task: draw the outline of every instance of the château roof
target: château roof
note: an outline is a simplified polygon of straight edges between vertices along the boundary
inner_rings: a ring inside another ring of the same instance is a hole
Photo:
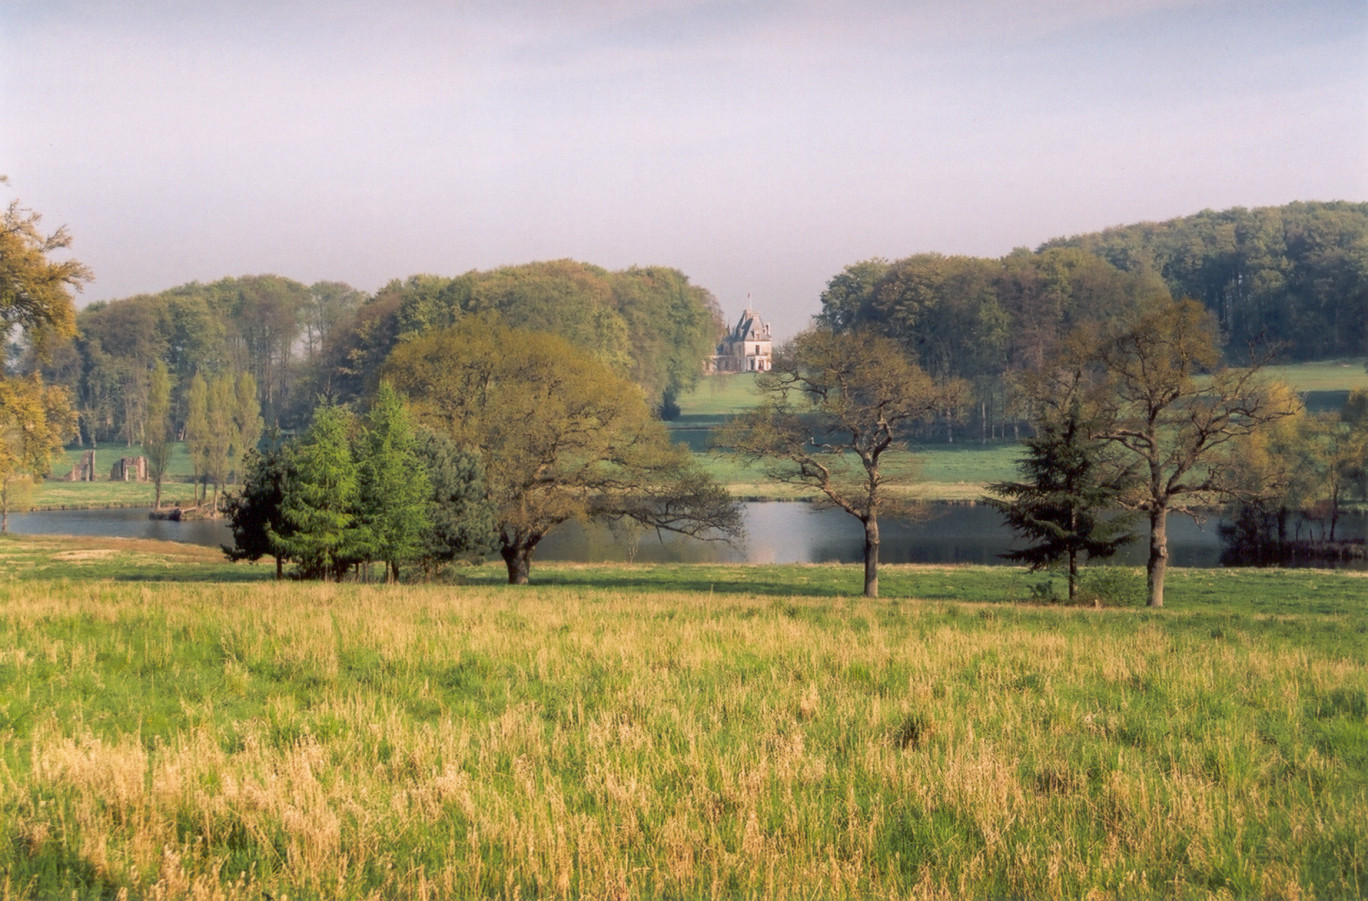
[[[740,318],[731,335],[732,340],[761,340],[770,338],[770,328],[760,318],[758,313],[754,310],[746,308]]]

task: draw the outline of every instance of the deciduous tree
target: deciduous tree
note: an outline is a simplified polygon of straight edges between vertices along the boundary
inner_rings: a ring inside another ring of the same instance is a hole
[[[70,291],[79,289],[91,277],[88,269],[75,260],[56,261],[50,255],[69,246],[71,239],[64,228],[46,236],[37,228],[41,217],[13,201],[0,216],[0,344],[6,344],[17,329],[33,350],[31,357],[34,365],[47,359],[53,344],[74,335],[74,308]],[[33,364],[26,373],[11,372],[7,365],[0,365],[0,531],[6,530],[9,500],[15,486],[45,474],[73,424],[67,392],[60,387],[46,385]]]
[[[1167,521],[1170,512],[1195,512],[1197,507],[1208,506],[1231,485],[1233,442],[1294,411],[1284,395],[1260,374],[1260,365],[1236,369],[1222,365],[1214,319],[1198,302],[1188,300],[1158,305],[1110,329],[1074,332],[1054,365],[1090,373],[1093,382],[1089,394],[1090,415],[1098,424],[1094,435],[1125,451],[1139,470],[1139,490],[1132,505],[1149,517],[1149,551],[1147,567],[1150,606],[1163,607],[1165,576],[1168,562]]]
[[[829,503],[859,520],[864,530],[864,594],[872,598],[878,596],[879,516],[910,511],[910,502],[887,492],[892,481],[881,468],[885,452],[904,446],[908,428],[958,406],[965,394],[962,382],[934,383],[895,341],[863,329],[836,334],[826,329],[813,329],[800,335],[775,353],[772,370],[757,377],[757,385],[766,399],[760,407],[735,419],[719,435],[717,443],[764,464],[767,477],[816,490]]]
[[[154,509],[161,510],[162,487],[169,463],[173,442],[171,427],[171,378],[165,362],[158,360],[150,374],[148,407],[145,419],[142,446],[147,459],[149,476],[153,481],[155,494]]]
[[[740,531],[739,509],[727,494],[699,472],[685,451],[670,445],[663,426],[652,416],[639,387],[555,335],[510,328],[487,316],[469,316],[451,328],[410,340],[398,346],[385,367],[385,375],[409,400],[419,421],[478,454],[485,473],[486,494],[497,511],[500,549],[512,584],[527,583],[533,551],[549,531],[570,518],[628,516],[658,528],[705,537],[731,537]]]

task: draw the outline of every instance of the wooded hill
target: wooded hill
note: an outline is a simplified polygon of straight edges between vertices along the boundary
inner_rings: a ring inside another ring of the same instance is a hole
[[[1368,203],[1293,203],[1284,207],[1204,213],[1159,223],[1145,223],[1047,242],[1035,251],[1021,249],[999,259],[921,254],[894,261],[875,259],[855,263],[836,275],[823,293],[819,321],[838,331],[867,325],[900,341],[933,376],[966,378],[975,388],[971,432],[990,436],[1007,420],[1005,375],[1038,367],[1072,328],[1088,325],[1105,326],[1157,302],[1191,296],[1217,315],[1227,357],[1239,361],[1259,341],[1283,359],[1299,361],[1361,355],[1368,351]]]

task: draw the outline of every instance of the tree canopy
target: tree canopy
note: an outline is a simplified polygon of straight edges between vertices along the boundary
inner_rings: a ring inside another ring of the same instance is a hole
[[[519,328],[554,334],[615,372],[632,380],[646,393],[649,404],[659,408],[697,383],[705,360],[724,325],[715,299],[677,270],[663,267],[634,267],[617,273],[569,259],[470,272],[458,277],[416,276],[389,284],[359,310],[351,328],[340,330],[327,350],[328,365],[319,374],[335,368],[346,376],[336,384],[337,396],[344,400],[373,390],[384,358],[401,342],[454,325],[469,316],[495,314]]]
[[[1188,512],[1207,505],[1232,486],[1236,459],[1230,454],[1244,437],[1295,411],[1288,395],[1262,377],[1258,365],[1239,369],[1222,365],[1214,317],[1194,300],[1157,306],[1111,328],[1075,330],[1053,361],[1026,380],[1027,393],[1034,405],[1048,407],[1067,394],[1060,385],[1080,378],[1092,436],[1113,445],[1138,472],[1126,503],[1149,517],[1149,556],[1146,564],[1151,606],[1162,607],[1168,556],[1167,519],[1170,512]]]
[[[641,390],[602,361],[580,351],[556,335],[507,327],[497,316],[479,315],[399,344],[384,368],[382,376],[408,397],[418,421],[477,454],[483,468],[487,496],[496,512],[500,549],[512,584],[527,582],[533,551],[550,530],[570,519],[629,517],[658,528],[702,536],[731,537],[739,531],[739,509],[725,493],[701,473],[683,448],[670,445],[663,426],[651,414]]]
[[[1075,247],[1096,254],[1123,271],[1161,276],[1174,296],[1199,300],[1215,317],[1225,346],[1239,355],[1252,341],[1277,341],[1283,354],[1294,361],[1368,354],[1368,203],[1328,202],[1299,202],[1277,207],[1206,210],[1191,216],[1110,228],[1103,232],[1053,240],[1043,248]]]
[[[90,279],[90,272],[78,261],[53,259],[53,254],[68,247],[71,239],[64,228],[45,236],[38,227],[40,216],[15,201],[9,203],[0,219],[0,339],[7,347],[16,330],[31,352],[28,361],[13,367],[7,358],[0,367],[0,531],[5,530],[12,492],[21,484],[48,472],[53,455],[60,450],[71,426],[68,392],[60,385],[46,384],[36,364],[48,358],[56,342],[70,338],[74,330],[74,307],[71,293]]]

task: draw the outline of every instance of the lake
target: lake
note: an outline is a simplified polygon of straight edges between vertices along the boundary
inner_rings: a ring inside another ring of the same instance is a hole
[[[601,562],[631,560],[650,562],[856,563],[862,559],[862,531],[857,521],[843,513],[797,502],[758,502],[744,504],[747,539],[744,547],[736,548],[669,535],[659,538],[653,532],[566,523],[541,543],[534,556],[535,561]],[[998,555],[1012,547],[1011,535],[995,510],[985,505],[932,504],[920,520],[886,520],[881,523],[883,563],[947,563],[1004,564]],[[213,546],[231,543],[231,534],[222,522],[150,520],[145,509],[54,511],[10,515],[10,529],[13,533],[92,535],[170,540]],[[1170,562],[1177,567],[1218,567],[1222,547],[1214,518],[1199,525],[1187,516],[1170,516]],[[1142,536],[1116,562],[1143,566],[1147,547]],[[1345,536],[1363,535],[1365,518],[1357,516],[1342,522]]]

